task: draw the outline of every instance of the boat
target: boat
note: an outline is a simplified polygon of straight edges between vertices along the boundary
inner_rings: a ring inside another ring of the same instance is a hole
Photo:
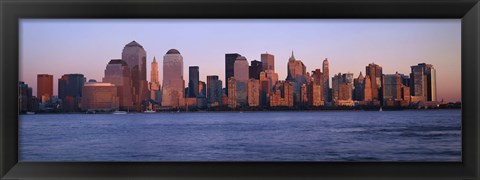
[[[379,110],[379,111],[383,111],[381,106]]]
[[[117,111],[119,110],[115,111],[111,114],[127,114],[127,112],[125,111]]]
[[[144,111],[144,113],[155,113],[156,111],[151,110],[148,110]]]
[[[26,112],[27,115],[34,115],[36,113],[34,112]]]

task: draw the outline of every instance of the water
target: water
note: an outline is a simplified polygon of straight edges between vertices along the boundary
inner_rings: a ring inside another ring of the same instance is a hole
[[[21,115],[19,123],[19,155],[21,161],[461,161],[461,110],[426,110],[424,111],[332,111],[310,112],[222,112],[131,114],[122,115],[104,114],[69,114]]]

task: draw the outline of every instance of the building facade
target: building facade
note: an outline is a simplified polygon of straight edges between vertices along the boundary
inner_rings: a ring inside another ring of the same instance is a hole
[[[223,81],[219,80],[219,77],[215,75],[211,75],[213,76],[207,76],[207,102],[209,106],[217,106],[222,105],[222,82]]]
[[[185,91],[185,83],[183,77],[183,58],[178,50],[174,49],[170,49],[164,56],[163,67],[163,73],[162,102],[162,106],[167,107],[175,108],[184,107],[185,103],[184,95]]]
[[[228,89],[229,78],[233,77],[234,75],[234,64],[236,59],[241,56],[240,54],[236,53],[228,53],[230,54],[225,54],[225,70],[226,92],[227,96],[229,92]]]
[[[190,66],[189,69],[189,75],[188,92],[188,97],[197,97],[198,95],[199,71],[199,67],[197,66]]]
[[[149,85],[150,96],[149,99],[152,100],[159,105],[161,105],[162,97],[161,89],[161,85],[159,81],[159,76],[158,61],[157,63],[155,56],[151,64],[150,80]]]
[[[259,80],[260,78],[260,72],[262,72],[263,71],[262,62],[256,60],[252,60],[254,61],[251,61],[251,65],[249,67],[249,79],[255,79]]]
[[[420,63],[420,64],[413,66],[411,66],[411,71],[410,78],[411,82],[411,86],[410,92],[411,90],[411,95],[413,96],[420,101],[437,101],[436,88],[436,71],[433,66],[434,65],[424,63]]]
[[[53,75],[45,74],[38,74],[37,77],[37,98],[39,98],[42,104],[49,103],[53,94]]]
[[[246,106],[248,105],[247,94],[247,86],[249,74],[249,69],[248,62],[246,58],[242,56],[240,56],[235,60],[234,67],[234,75],[236,82],[236,97],[237,105],[240,106]]]
[[[83,94],[81,104],[81,109],[85,111],[111,111],[118,110],[119,106],[119,98],[117,94],[117,88],[114,84],[108,83],[103,83],[94,82],[90,83],[85,83],[82,89]]]
[[[132,41],[125,46],[122,52],[122,60],[126,62],[130,70],[130,78],[132,82],[133,101],[133,105],[137,111],[142,111],[142,102],[148,99],[147,95],[149,94],[148,89],[148,83],[146,77],[146,52],[143,47],[138,43],[136,41]]]
[[[86,79],[83,74],[65,74],[59,79],[58,80],[58,98],[60,98],[62,102],[62,109],[67,112],[79,111],[80,109],[79,104],[81,100],[82,94],[83,85],[84,85]]]
[[[383,73],[382,72],[382,67],[374,63],[372,63],[367,66],[366,67],[366,76],[367,74],[370,78],[370,86],[372,95],[371,96],[373,100],[377,100],[377,101],[382,99],[381,93],[382,93],[381,89]]]
[[[270,70],[274,72],[275,72],[274,55],[266,53],[262,53],[264,54],[261,54],[261,58],[262,68],[264,70]]]
[[[247,85],[247,92],[248,106],[259,106],[260,104],[260,81],[257,79],[252,79],[249,79]]]
[[[102,82],[106,83],[110,83],[114,85],[117,89],[117,94],[119,97],[119,110],[123,110],[127,111],[134,110],[136,107],[133,106],[134,101],[136,100],[134,97],[131,77],[130,70],[126,62],[121,59],[112,59],[107,65],[104,72],[104,76]]]

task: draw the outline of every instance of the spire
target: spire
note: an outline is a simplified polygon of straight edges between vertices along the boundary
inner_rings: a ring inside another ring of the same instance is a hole
[[[294,61],[295,59],[293,50],[292,49],[292,54],[290,58],[289,57],[289,61]]]
[[[154,55],[153,62],[156,62],[156,57]]]

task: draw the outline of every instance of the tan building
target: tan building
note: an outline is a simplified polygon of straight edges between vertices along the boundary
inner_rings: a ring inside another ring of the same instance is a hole
[[[236,108],[237,106],[237,101],[236,94],[237,90],[236,87],[236,79],[233,77],[232,77],[228,79],[228,103],[227,103],[230,108]]]
[[[372,95],[371,80],[369,75],[367,75],[365,76],[364,89],[364,96],[363,100],[366,101],[372,101]]]
[[[270,106],[274,107],[277,106],[284,106],[293,107],[294,103],[293,96],[293,86],[292,82],[280,81],[275,85],[274,89],[274,93],[270,96]]]
[[[151,64],[150,80],[149,85],[150,96],[148,97],[152,100],[153,100],[158,103],[161,103],[162,98],[161,91],[161,86],[159,80],[159,75],[158,64],[155,57],[154,58]]]
[[[135,99],[133,98],[132,85],[130,70],[127,65],[126,62],[120,59],[113,59],[108,63],[104,72],[104,77],[101,81],[105,83],[110,83],[114,85],[117,89],[117,93],[119,97],[119,110],[131,110],[135,109],[133,103]]]
[[[133,105],[137,111],[141,111],[142,105],[142,101],[146,100],[149,92],[148,89],[147,75],[146,66],[146,52],[143,47],[143,46],[136,42],[137,41],[133,41],[124,46],[122,53],[122,60],[126,62],[130,70],[132,85],[133,100]]]
[[[248,106],[259,106],[260,104],[259,96],[260,94],[260,81],[256,79],[249,79],[249,80],[247,84],[247,92]]]
[[[167,107],[174,108],[183,107],[185,104],[185,82],[183,76],[183,58],[179,51],[175,49],[171,49],[164,55],[163,68],[163,72],[162,103],[161,103],[163,107]]]
[[[114,84],[108,83],[103,83],[92,82],[88,83],[85,83],[83,87],[82,91],[81,110],[98,110],[109,111],[118,110],[119,106],[119,98],[117,94],[117,88]]]
[[[37,98],[41,99],[41,102],[44,103],[50,102],[51,98],[53,95],[53,75],[45,74],[38,74],[37,77]]]

